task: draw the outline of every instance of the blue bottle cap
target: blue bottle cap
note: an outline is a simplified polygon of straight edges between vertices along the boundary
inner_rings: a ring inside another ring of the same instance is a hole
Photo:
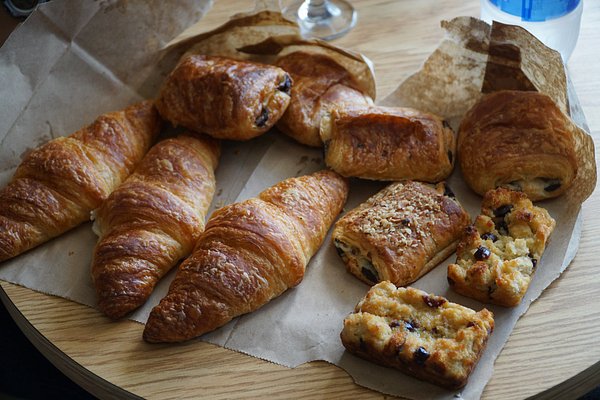
[[[520,17],[522,21],[543,21],[558,18],[571,12],[579,5],[582,0],[490,0],[491,3],[504,12]]]

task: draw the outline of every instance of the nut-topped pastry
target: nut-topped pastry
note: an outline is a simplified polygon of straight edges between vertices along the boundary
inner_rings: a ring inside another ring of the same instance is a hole
[[[396,288],[391,282],[381,282],[371,288],[365,297],[356,306],[354,312],[344,320],[344,327],[341,333],[341,340],[347,350],[361,357],[382,365],[393,367],[418,378],[455,390],[465,385],[469,376],[482,354],[494,325],[493,314],[486,309],[477,312],[461,305],[450,302],[443,297],[430,294],[414,288]]]
[[[397,285],[405,285],[414,281],[426,273],[446,258],[455,250],[462,232],[470,223],[470,217],[444,182],[434,185],[411,181],[392,183],[355,209],[349,212],[336,223],[332,236],[333,242],[350,272],[363,281],[371,285],[383,280],[388,280]]]
[[[544,251],[547,241],[555,226],[555,221],[545,209],[533,205],[524,193],[512,191],[504,188],[499,188],[487,192],[483,199],[482,212],[476,219],[474,225],[468,227],[457,249],[457,262],[448,266],[448,282],[456,292],[481,301],[507,306],[515,306],[520,303],[527,290]]]
[[[247,140],[265,133],[280,119],[289,104],[292,81],[289,75],[282,69],[274,66],[219,57],[198,55],[191,55],[182,59],[165,81],[155,104],[162,117],[176,126],[180,125],[197,132],[205,133],[216,138],[235,140]]]

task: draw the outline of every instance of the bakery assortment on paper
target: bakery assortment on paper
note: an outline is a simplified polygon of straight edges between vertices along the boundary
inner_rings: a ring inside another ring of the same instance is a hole
[[[121,112],[103,115],[93,124],[68,137],[56,139],[30,153],[0,195],[0,260],[11,258],[87,220],[92,210],[99,239],[93,254],[91,273],[98,299],[98,308],[110,318],[118,319],[145,303],[159,280],[182,259],[166,296],[152,310],[142,336],[147,342],[181,342],[219,328],[240,315],[255,311],[301,282],[310,259],[318,251],[343,208],[351,186],[346,178],[390,181],[389,185],[352,210],[344,210],[325,246],[335,246],[341,259],[330,268],[344,268],[372,288],[343,322],[342,343],[353,354],[452,390],[463,387],[481,356],[495,325],[492,313],[485,309],[478,312],[409,286],[449,257],[458,247],[456,263],[448,266],[448,283],[454,291],[482,302],[518,306],[533,278],[555,223],[547,211],[531,202],[581,191],[585,197],[596,177],[585,136],[565,112],[565,104],[541,92],[497,89],[477,100],[467,90],[454,95],[474,101],[455,134],[447,121],[457,117],[456,109],[426,107],[427,101],[441,100],[432,95],[415,108],[375,105],[375,83],[371,65],[362,55],[318,41],[307,41],[286,31],[276,35],[255,27],[271,23],[295,29],[277,13],[236,17],[222,27],[174,45],[175,55],[182,51],[154,100],[132,106]],[[204,222],[216,187],[214,171],[219,160],[219,139],[247,141],[265,133],[274,127],[302,145],[322,147],[327,171],[286,179],[247,200],[223,205]],[[474,222],[444,180],[450,176],[457,161],[467,184],[483,197],[482,212]],[[146,154],[160,130],[159,115],[173,126],[187,128],[186,135],[161,140]],[[461,108],[468,102],[443,100]],[[500,73],[498,67],[484,77]],[[482,86],[490,91],[489,79]]]
[[[151,149],[131,176],[115,190],[95,213],[94,229],[100,237],[94,249],[91,269],[92,277],[98,300],[98,308],[109,317],[115,319],[124,316],[144,303],[149,297],[158,281],[182,259],[190,254],[204,227],[206,215],[215,191],[215,181],[214,170],[217,166],[220,148],[218,142],[212,138],[182,135],[161,141]]]

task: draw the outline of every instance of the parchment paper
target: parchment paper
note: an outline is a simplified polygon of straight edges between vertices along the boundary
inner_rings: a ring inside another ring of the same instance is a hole
[[[161,49],[186,27],[196,21],[210,4],[203,0],[171,2],[142,0],[87,2],[72,0],[56,0],[42,5],[10,38],[0,51],[0,186],[7,183],[24,153],[54,137],[71,133],[104,112],[121,108],[143,97],[152,97],[165,72]],[[483,356],[465,388],[456,394],[357,358],[344,350],[339,339],[343,319],[370,288],[346,272],[328,237],[309,265],[303,282],[254,313],[243,316],[200,339],[290,367],[312,360],[325,360],[344,368],[361,385],[386,393],[420,399],[479,398],[492,373],[493,364],[519,317],[550,283],[559,276],[575,255],[580,235],[579,207],[557,199],[543,204],[557,221],[557,228],[522,304],[512,310],[488,305],[495,315],[496,327]],[[323,169],[321,152],[296,143],[275,131],[246,143],[226,143],[217,174],[217,190],[212,209],[234,201],[248,198],[283,179]],[[95,307],[95,297],[89,270],[92,249],[96,241],[90,224],[85,224],[0,266],[0,279]],[[451,257],[413,285],[475,309],[483,308],[482,303],[457,295],[449,290],[446,281],[446,266],[455,257]],[[473,217],[479,212],[481,199],[469,190],[456,170],[449,181],[458,198]],[[383,183],[353,180],[346,210],[351,209],[383,187]],[[173,271],[159,285],[147,304],[130,317],[143,323],[150,310],[164,295],[173,276]],[[570,92],[571,115],[584,127],[584,120],[574,93]],[[478,93],[478,88],[462,91],[465,100]],[[485,66],[485,57],[475,55],[475,62]],[[391,97],[386,102],[402,104]],[[482,78],[482,71],[473,72]]]

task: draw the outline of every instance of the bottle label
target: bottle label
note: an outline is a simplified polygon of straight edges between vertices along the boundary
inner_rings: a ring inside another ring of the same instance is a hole
[[[543,21],[558,18],[569,13],[575,9],[582,0],[490,0],[491,3],[503,11],[519,17],[524,21]]]

